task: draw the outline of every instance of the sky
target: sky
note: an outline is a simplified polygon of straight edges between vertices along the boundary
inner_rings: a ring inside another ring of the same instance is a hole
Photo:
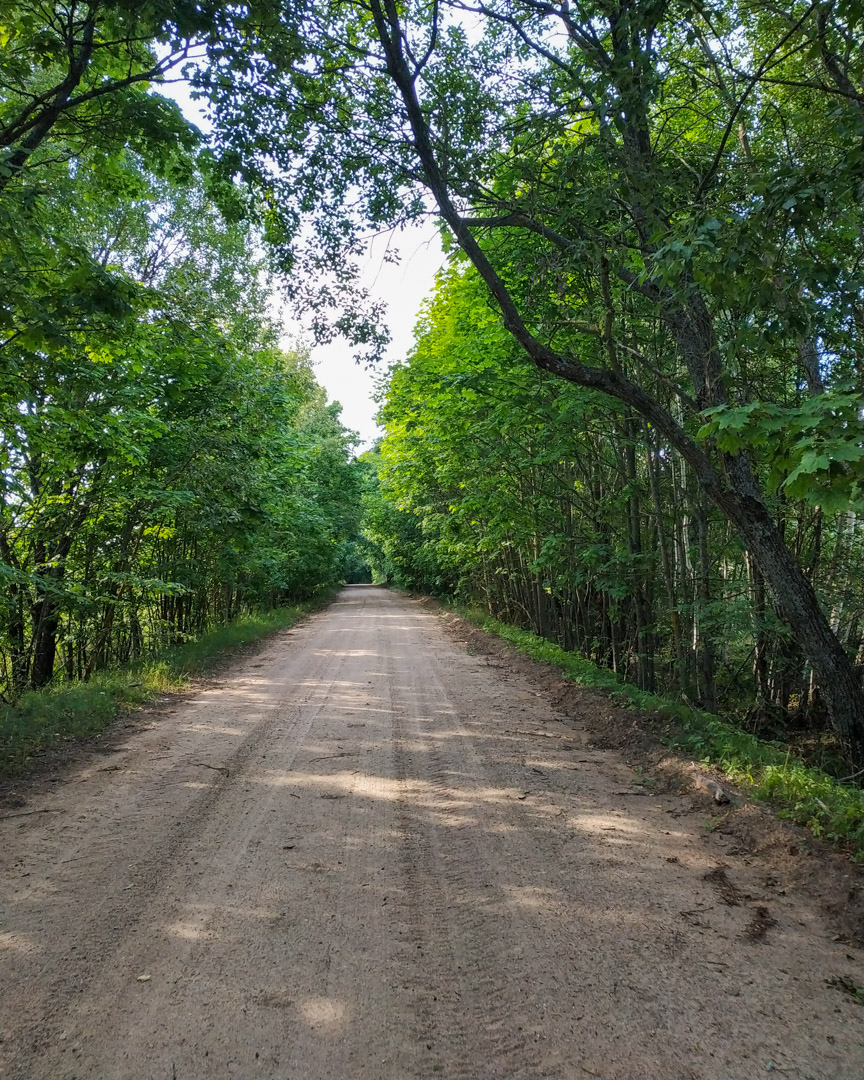
[[[338,340],[324,346],[312,346],[311,357],[317,380],[326,389],[329,400],[342,404],[342,421],[346,427],[358,433],[361,441],[358,451],[368,447],[381,433],[374,422],[377,406],[373,400],[375,380],[390,362],[404,359],[412,344],[414,327],[423,302],[433,289],[435,276],[445,262],[435,224],[429,221],[399,232],[376,237],[370,244],[365,258],[361,260],[360,287],[365,287],[375,299],[383,300],[387,306],[386,320],[391,340],[385,356],[370,372],[353,361],[351,345]],[[175,100],[186,117],[205,132],[210,126],[198,104],[191,99],[185,81],[160,85],[157,92]],[[290,311],[282,309],[286,325],[285,344],[310,339]],[[391,251],[398,250],[401,257],[398,263],[383,260],[389,245]]]
[[[317,380],[326,390],[331,401],[339,401],[342,406],[342,422],[350,429],[358,432],[365,448],[381,433],[373,420],[378,407],[372,399],[375,381],[387,367],[389,362],[404,359],[413,343],[413,331],[422,303],[432,291],[435,275],[445,262],[436,228],[430,220],[422,224],[392,234],[379,236],[371,243],[366,256],[361,262],[360,285],[366,287],[375,298],[383,300],[387,305],[386,321],[391,339],[385,358],[370,371],[352,360],[352,349],[348,342],[337,340],[328,345],[313,347],[311,356]],[[383,257],[388,247],[400,251],[400,263],[385,262]],[[288,335],[297,334],[298,324],[288,321]]]

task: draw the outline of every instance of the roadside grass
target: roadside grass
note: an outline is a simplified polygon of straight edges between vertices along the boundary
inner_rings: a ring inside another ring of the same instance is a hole
[[[505,624],[478,611],[455,606],[454,610],[464,619],[501,638],[532,658],[559,668],[568,679],[583,687],[609,693],[619,703],[660,716],[665,721],[662,738],[665,744],[723,772],[730,781],[749,790],[754,797],[776,806],[780,816],[805,826],[814,834],[849,852],[855,861],[864,861],[864,789],[859,785],[846,784],[795,757],[790,748],[778,742],[761,739],[716,716],[689,705],[642,691],[620,682],[613,673],[530,632]]]
[[[163,693],[180,691],[192,676],[212,670],[232,651],[294,624],[305,614],[318,610],[328,603],[336,590],[328,590],[302,603],[252,615],[242,616],[195,639],[139,662],[98,672],[87,682],[59,682],[41,690],[26,693],[14,703],[0,706],[0,775],[14,774],[27,766],[35,753],[72,741],[86,738],[102,732],[122,709],[139,706]]]

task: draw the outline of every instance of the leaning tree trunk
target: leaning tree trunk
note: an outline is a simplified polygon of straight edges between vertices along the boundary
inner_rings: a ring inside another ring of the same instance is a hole
[[[848,743],[860,752],[864,749],[864,686],[837,636],[831,628],[810,581],[786,545],[780,530],[756,492],[747,490],[751,481],[741,471],[742,463],[733,459],[728,470],[734,488],[714,500],[736,527],[745,545],[772,591],[778,612],[790,628],[803,653],[809,660],[837,732]]]
[[[458,210],[434,149],[427,115],[420,103],[415,76],[407,61],[398,10],[391,0],[371,0],[370,7],[377,33],[384,50],[387,69],[402,98],[424,179],[445,221],[500,308],[504,326],[538,367],[582,387],[598,390],[631,406],[661,433],[690,466],[707,497],[729,518],[771,588],[779,611],[814,670],[837,732],[859,754],[864,755],[864,686],[821,609],[811,584],[787,547],[766,506],[745,455],[730,455],[723,459],[724,475],[718,471],[701,445],[685,431],[670,412],[638,384],[629,380],[622,372],[588,365],[573,355],[562,354],[538,339],[529,329],[511,293],[478,242],[468,221]],[[711,318],[700,295],[694,290],[683,303],[656,289],[648,289],[690,370],[700,409],[722,401],[723,386]],[[565,248],[566,239],[518,214],[519,222]],[[632,286],[640,286],[636,275],[628,275]]]

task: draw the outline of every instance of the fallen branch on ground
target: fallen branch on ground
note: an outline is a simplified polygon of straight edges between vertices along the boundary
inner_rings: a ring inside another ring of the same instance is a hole
[[[572,742],[574,737],[561,734],[544,732],[530,731],[522,729],[503,729],[501,733],[510,734],[516,734],[558,739],[565,739]]]

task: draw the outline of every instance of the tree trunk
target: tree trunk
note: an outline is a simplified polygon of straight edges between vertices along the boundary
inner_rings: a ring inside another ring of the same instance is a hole
[[[53,678],[57,647],[57,635],[62,613],[60,603],[56,593],[65,576],[65,562],[73,544],[73,536],[71,532],[61,537],[48,555],[43,544],[36,545],[37,597],[31,609],[33,630],[32,657],[29,683],[34,690],[47,684]]]
[[[42,599],[37,602],[33,610],[34,632],[30,681],[31,688],[37,689],[48,684],[53,677],[56,657],[56,641],[61,615],[60,609],[55,597],[43,594]]]
[[[396,5],[382,6],[381,0],[371,0],[371,14],[384,51],[388,71],[402,97],[425,182],[438,205],[442,217],[500,307],[504,326],[539,368],[580,386],[596,389],[627,404],[658,429],[689,465],[704,493],[731,521],[771,587],[779,610],[814,669],[838,735],[864,755],[864,687],[820,607],[810,582],[786,547],[783,538],[769,514],[745,455],[721,455],[722,476],[701,446],[682,427],[671,413],[643,387],[614,370],[584,364],[576,355],[559,353],[530,332],[512,295],[474,235],[468,220],[459,212],[433,146],[428,120],[419,100],[416,79],[406,59]],[[724,402],[722,371],[711,316],[695,287],[680,303],[652,285],[646,289],[677,344],[689,370],[699,409]],[[621,266],[617,274],[633,287],[639,287],[638,277]],[[638,166],[651,169],[649,158],[637,150]],[[534,231],[550,239],[554,231],[533,223]],[[566,238],[557,237],[552,241],[567,248]],[[682,280],[682,288],[694,285]],[[511,225],[518,215],[509,215]]]
[[[751,614],[754,638],[753,669],[757,698],[761,701],[767,701],[769,697],[767,651],[767,637],[765,626],[766,605],[764,580],[749,551],[745,553],[750,589]]]
[[[22,693],[26,687],[27,679],[28,659],[25,638],[25,615],[23,590],[20,582],[14,581],[7,588],[7,603],[8,619],[6,631],[10,652],[10,680],[9,685],[10,695],[14,699]],[[13,569],[18,569],[14,555],[5,535],[0,532],[0,557]]]
[[[702,493],[696,502],[693,515],[697,533],[699,560],[696,575],[696,597],[694,617],[694,625],[696,633],[695,649],[696,653],[700,702],[707,709],[712,712],[716,710],[715,666],[715,653],[713,633],[705,624],[706,610],[711,602],[710,563],[708,544],[708,532],[709,526],[707,510]]]
[[[810,582],[786,546],[778,529],[761,500],[735,498],[730,495],[718,500],[718,504],[735,524],[745,544],[772,591],[778,612],[790,627],[804,655],[808,657],[838,734],[859,752],[864,748],[864,687],[841,643],[831,629]]]
[[[649,480],[654,515],[669,616],[673,651],[675,658],[675,679],[680,690],[687,690],[686,666],[682,641],[681,624],[670,552],[670,540],[666,533],[663,517],[658,471],[659,467],[659,457],[652,446],[653,434],[650,428],[646,428],[647,459],[646,464]]]

